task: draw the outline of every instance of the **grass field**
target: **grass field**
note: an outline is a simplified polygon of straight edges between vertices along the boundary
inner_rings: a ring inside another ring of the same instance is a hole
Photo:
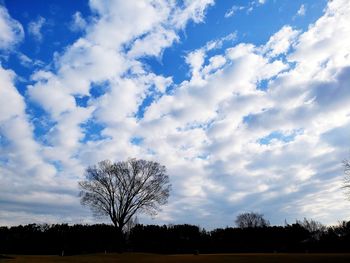
[[[350,254],[213,254],[209,255],[205,254],[195,255],[163,255],[153,254],[131,253],[125,253],[121,254],[96,254],[82,255],[59,257],[61,256],[35,256],[13,255],[5,255],[10,258],[0,258],[0,263],[19,263],[17,262],[26,263],[46,262],[51,263],[70,262],[74,263],[79,262],[79,263],[102,262],[106,263],[113,262],[121,262],[125,263],[134,262],[140,263],[163,262],[169,263],[176,262],[186,263],[187,262],[208,262],[213,263],[222,262],[245,263],[261,262],[264,263],[292,263],[299,262],[303,263],[316,262],[328,263],[339,262],[350,263]]]

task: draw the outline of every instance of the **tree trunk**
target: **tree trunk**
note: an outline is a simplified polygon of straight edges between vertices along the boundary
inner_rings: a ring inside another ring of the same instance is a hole
[[[123,232],[122,227],[116,227],[116,231],[117,245],[117,251],[120,253],[124,252],[125,248],[125,237]]]

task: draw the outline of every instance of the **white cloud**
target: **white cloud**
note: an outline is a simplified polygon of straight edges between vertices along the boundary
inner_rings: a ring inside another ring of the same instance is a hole
[[[39,60],[34,60],[29,57],[23,53],[20,52],[16,52],[16,54],[22,66],[29,68],[29,67],[36,66],[41,66],[41,67],[45,65],[45,63],[43,61]]]
[[[224,17],[227,18],[234,16],[237,12],[245,9],[245,7],[243,6],[234,6],[236,5],[232,6],[225,14]]]
[[[272,36],[270,38],[266,45],[263,48],[263,52],[266,52],[268,56],[272,56],[273,57],[278,55],[287,53],[288,51],[295,42],[299,32],[298,30],[294,30],[291,26],[285,26]]]
[[[214,40],[210,41],[207,43],[206,43],[205,47],[201,48],[203,49],[207,52],[208,51],[210,51],[214,49],[218,49],[222,47],[224,43],[229,43],[235,41],[237,37],[237,32],[233,32],[221,38]]]
[[[17,116],[21,115],[25,109],[25,105],[22,99],[13,85],[13,81],[15,74],[11,71],[5,70],[0,66],[0,75],[2,87],[0,91],[0,121],[6,121]]]
[[[209,6],[214,5],[214,1],[212,0],[199,0],[193,1],[189,0],[185,0],[183,4],[184,8],[176,9],[172,18],[173,24],[174,24],[176,28],[184,28],[186,25],[188,21],[192,20],[196,23],[199,23],[203,21],[205,14],[205,12],[208,7]]]
[[[245,6],[241,6],[233,5],[230,9],[225,12],[224,16],[225,18],[229,18],[235,15],[239,12],[245,10],[247,14],[251,13],[254,9],[266,3],[266,0],[253,0],[251,1],[247,1],[246,5]]]
[[[330,224],[349,215],[343,209],[346,202],[337,186],[342,173],[341,162],[348,150],[348,146],[340,143],[335,139],[340,133],[343,142],[349,140],[350,114],[347,104],[350,94],[346,86],[349,75],[349,48],[347,39],[350,21],[346,14],[350,3],[332,1],[324,16],[302,34],[288,26],[284,27],[272,37],[262,48],[246,44],[241,44],[227,50],[225,54],[204,59],[208,55],[203,48],[190,53],[186,59],[192,70],[192,79],[181,84],[172,96],[165,96],[149,107],[141,124],[146,147],[152,148],[157,155],[171,165],[171,170],[176,180],[181,177],[183,166],[193,166],[193,160],[198,160],[197,171],[187,174],[202,174],[196,181],[196,189],[184,189],[184,195],[209,200],[216,195],[205,184],[212,184],[210,178],[215,177],[215,182],[229,198],[224,208],[237,211],[242,204],[244,210],[266,209],[265,213],[270,216],[313,217]],[[279,139],[273,140],[267,145],[260,145],[258,140],[278,129],[288,136],[294,130],[304,130],[289,142]],[[219,59],[230,62],[217,64],[224,67],[219,71],[203,70]],[[261,80],[269,80],[266,93],[255,89]],[[317,209],[309,209],[312,204],[311,196],[318,196]],[[190,134],[195,134],[197,144],[185,143]],[[324,191],[328,179],[335,185],[330,191]],[[288,65],[275,58],[282,54],[286,55]],[[203,215],[204,220],[216,221],[211,215]],[[203,208],[209,209],[205,201],[201,200]],[[179,138],[172,144],[170,138],[175,136]],[[219,203],[225,203],[225,198],[219,197]],[[338,135],[328,135],[330,130],[336,129],[333,133]],[[198,205],[193,200],[192,206],[195,210]],[[295,67],[290,67],[289,62],[296,62]],[[332,212],[326,212],[328,206],[332,207]],[[169,159],[166,154],[178,157]],[[180,169],[174,162],[181,163]],[[291,167],[287,171],[283,167]],[[290,209],[295,206],[299,209]]]
[[[32,190],[16,197],[18,207],[27,218],[51,218],[47,208],[58,195],[48,193],[50,189],[68,194],[62,194],[67,213],[80,206],[73,198],[77,190],[76,182],[82,175],[85,167],[102,159],[122,160],[130,156],[157,160],[167,166],[174,189],[170,201],[157,219],[162,223],[181,222],[200,224],[206,227],[230,225],[236,213],[253,210],[263,212],[274,223],[282,223],[281,218],[313,217],[326,223],[333,223],[348,216],[346,204],[338,187],[342,173],[341,160],[347,155],[350,130],[349,91],[348,86],[350,73],[349,18],[350,2],[335,0],[329,3],[324,15],[303,33],[286,25],[273,35],[265,45],[257,46],[245,42],[227,48],[222,42],[234,40],[233,35],[225,40],[216,40],[188,53],[185,58],[191,70],[189,78],[178,85],[172,84],[171,77],[159,76],[149,71],[137,58],[145,56],[160,56],[165,48],[172,45],[179,37],[177,33],[191,20],[201,22],[211,1],[185,1],[181,8],[169,3],[156,2],[152,5],[139,1],[106,2],[91,1],[90,6],[97,15],[89,23],[83,36],[55,58],[56,71],[40,70],[31,76],[34,83],[28,90],[28,96],[45,110],[53,124],[47,134],[49,138],[44,146],[33,141],[32,127],[27,120],[24,101],[13,85],[14,72],[1,70],[1,83],[7,83],[0,105],[0,121],[5,131],[16,130],[13,134],[3,132],[2,136],[17,143],[0,151],[2,157],[11,153],[23,166],[24,171],[35,171],[39,180],[31,186]],[[1,165],[0,175],[7,186],[15,182],[9,179],[15,172],[15,160],[7,166]],[[96,123],[102,126],[97,139],[84,141],[89,123]],[[140,106],[153,91],[156,95],[145,110],[143,117],[136,116]],[[45,207],[35,216],[23,208],[39,203]],[[4,186],[1,192],[1,201],[14,198]],[[77,96],[87,96],[86,106],[77,105]],[[49,183],[50,187],[46,192],[39,186],[45,182]],[[92,94],[92,86],[102,92],[98,97]],[[137,146],[131,142],[134,137],[143,138]],[[43,204],[37,196],[47,196],[48,202]],[[170,93],[165,92],[168,85],[174,85]],[[14,215],[7,206],[5,213]],[[211,53],[217,47],[226,48],[222,52],[218,49]],[[271,136],[266,144],[261,141]],[[26,175],[22,172],[16,179]]]
[[[24,37],[24,33],[22,25],[17,21],[12,18],[11,17],[5,7],[0,5],[0,33],[1,31],[0,38],[0,50],[3,49],[8,50],[6,49],[11,49],[14,45],[18,44]]]
[[[34,21],[31,21],[28,25],[28,33],[34,37],[37,41],[42,41],[43,36],[42,35],[42,31],[41,33],[42,28],[45,24],[46,23],[46,19],[40,16]]]
[[[24,198],[24,196],[29,194],[35,189],[40,189],[48,195],[50,195],[50,190],[53,186],[53,179],[56,174],[56,170],[51,164],[47,163],[41,154],[41,146],[33,139],[33,128],[25,111],[26,106],[23,98],[19,93],[14,85],[15,73],[9,70],[5,70],[0,66],[0,81],[1,85],[0,94],[0,167],[0,177],[1,181],[0,192],[0,197],[2,209],[0,220],[5,220],[3,215],[11,211],[11,204],[15,204],[15,207],[20,206],[25,202],[30,202],[30,198]]]
[[[88,25],[86,21],[82,16],[82,15],[78,10],[77,12],[73,14],[72,19],[71,26],[70,24],[70,29],[73,31],[84,31]]]
[[[298,16],[305,16],[306,12],[306,8],[304,4],[302,4],[298,10],[297,13]]]
[[[141,57],[146,55],[151,56],[156,56],[156,57],[160,56],[164,48],[171,46],[174,41],[178,41],[178,37],[176,33],[171,30],[167,30],[162,27],[156,28],[154,32],[149,33],[148,35],[141,39],[137,39],[133,44],[132,48],[128,53],[129,56],[135,58]]]
[[[208,52],[222,47],[224,43],[229,43],[235,40],[237,36],[236,32],[228,34],[228,35],[218,39],[207,42],[203,47],[193,51],[187,54],[185,61],[189,66],[191,70],[192,78],[192,84],[196,81],[200,82],[203,78],[201,71],[202,71],[202,67]],[[205,69],[205,74],[207,74],[210,70],[214,69],[214,70],[219,68],[225,64],[225,58],[219,55],[209,59],[212,65],[207,65]]]
[[[76,199],[77,178],[81,178],[85,167],[102,159],[108,158],[114,160],[125,159],[125,156],[141,156],[141,150],[136,146],[130,143],[137,125],[137,120],[134,116],[143,100],[153,90],[163,93],[172,82],[171,77],[159,76],[147,71],[144,66],[134,58],[148,55],[159,56],[164,48],[172,44],[177,38],[177,31],[184,28],[188,20],[192,19],[196,22],[202,21],[205,9],[213,1],[186,1],[182,7],[177,7],[171,2],[125,2],[111,1],[107,2],[91,1],[90,6],[96,16],[87,22],[85,35],[66,48],[62,54],[56,54],[54,60],[56,71],[40,70],[32,75],[33,85],[29,86],[27,93],[31,101],[36,103],[44,109],[50,122],[51,128],[41,136],[46,138],[43,145],[39,146],[41,161],[45,163],[36,169],[37,173],[42,174],[38,181],[29,189],[49,180],[53,190],[58,191],[58,186],[67,188]],[[85,135],[89,133],[88,128],[83,125],[93,122],[106,126],[101,132],[101,137],[94,141],[84,142]],[[35,37],[41,38],[41,28],[45,23],[44,19],[39,18],[37,22],[31,24],[30,31]],[[91,87],[95,85],[103,90],[101,97],[95,98],[90,92]],[[88,96],[87,107],[76,104],[76,97]],[[45,177],[45,164],[57,175]],[[43,209],[36,214],[42,213],[42,218],[47,218],[46,211],[47,207],[43,205]],[[31,195],[27,195],[32,204],[38,203],[36,198]],[[122,50],[127,46],[131,48],[128,55]],[[23,210],[22,199],[17,202]],[[76,14],[77,22],[81,22],[79,14]],[[21,56],[22,61],[28,61],[27,57]],[[6,169],[6,175],[13,172]],[[32,137],[31,133],[22,137]],[[67,203],[73,203],[69,197]],[[126,73],[131,72],[130,78]],[[76,207],[80,204],[71,205]]]
[[[248,15],[250,13],[256,8],[265,4],[266,4],[267,1],[265,0],[253,0],[247,3],[249,4],[246,7]]]
[[[60,84],[58,80],[53,77],[53,78],[47,81],[47,83],[39,83],[34,87],[29,87],[28,91],[30,96],[32,100],[36,102],[40,102],[41,105],[44,109],[52,114],[53,118],[58,119],[59,115],[64,113],[68,111],[73,111],[75,108],[75,102],[74,97],[66,93],[64,89],[60,88]]]

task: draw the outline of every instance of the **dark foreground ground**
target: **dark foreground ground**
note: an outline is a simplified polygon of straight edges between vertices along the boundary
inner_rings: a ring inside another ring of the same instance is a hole
[[[131,262],[144,263],[153,263],[164,262],[168,263],[177,262],[207,262],[214,263],[218,262],[251,263],[255,262],[268,263],[292,263],[299,262],[303,263],[316,262],[325,262],[334,263],[339,262],[350,263],[350,254],[214,254],[186,255],[165,255],[153,254],[131,253],[124,253],[122,254],[93,254],[59,257],[61,256],[45,256],[7,255],[0,256],[0,263],[16,263],[20,262],[27,263],[46,262],[51,263],[68,262],[77,262],[81,263],[100,262],[106,263],[113,262],[120,262],[127,263]]]

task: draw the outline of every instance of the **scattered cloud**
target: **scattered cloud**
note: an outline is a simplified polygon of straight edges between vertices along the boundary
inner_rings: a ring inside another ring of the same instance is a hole
[[[1,31],[0,38],[0,50],[7,50],[11,49],[17,44],[23,40],[24,36],[24,31],[22,26],[19,22],[15,20],[9,15],[8,11],[4,6],[0,5],[0,33]]]
[[[236,5],[232,6],[225,14],[224,17],[227,18],[234,16],[237,12],[245,9],[245,7],[243,6],[234,6]]]
[[[272,36],[270,38],[266,45],[264,45],[263,50],[267,55],[268,56],[276,56],[282,54],[286,54],[293,45],[295,42],[297,38],[300,33],[298,30],[294,30],[291,26],[285,26],[282,28],[276,33]]]
[[[86,20],[83,18],[82,14],[78,11],[72,15],[72,21],[70,25],[70,29],[73,31],[82,31],[86,30],[87,24]]]
[[[37,66],[37,67],[41,66],[41,67],[45,65],[46,64],[42,61],[38,60],[34,60],[29,57],[26,55],[20,52],[16,52],[16,53],[21,65],[25,67],[30,68],[33,66]]]
[[[189,66],[191,70],[192,76],[192,80],[196,79],[199,80],[202,78],[200,72],[207,56],[207,53],[213,50],[220,49],[223,45],[234,41],[237,37],[237,33],[236,32],[228,34],[228,35],[218,39],[207,42],[205,46],[191,52],[186,56],[185,61]],[[211,61],[210,65],[207,65],[205,71],[215,70],[219,68],[225,64],[225,58],[219,55],[208,59]]]
[[[225,18],[229,18],[235,15],[239,12],[245,10],[246,10],[246,13],[250,13],[256,8],[266,3],[266,0],[257,0],[259,1],[252,0],[254,1],[249,1],[246,6],[241,6],[233,5],[229,10],[228,9],[224,15]]]
[[[114,1],[105,2],[92,0],[89,5],[93,13],[92,20],[83,20],[80,13],[75,13],[75,25],[84,24],[83,36],[55,56],[54,69],[43,67],[32,73],[31,84],[23,95],[16,89],[15,72],[0,67],[0,176],[1,224],[11,224],[10,217],[17,217],[16,223],[53,221],[59,217],[57,210],[62,211],[63,220],[78,221],[90,213],[80,206],[76,197],[77,185],[86,167],[103,159],[122,160],[129,156],[160,161],[167,166],[174,189],[168,204],[156,219],[161,223],[184,222],[198,224],[207,227],[229,225],[237,213],[248,211],[261,211],[274,223],[282,223],[281,218],[313,217],[325,223],[332,223],[349,216],[340,188],[342,172],[341,161],[347,155],[350,130],[349,92],[350,70],[350,23],[349,19],[350,3],[345,0],[330,1],[322,16],[304,32],[286,24],[263,44],[235,43],[237,37],[235,32],[223,38],[211,41],[187,53],[184,59],[190,69],[189,78],[176,85],[172,81],[172,77],[154,73],[143,62],[141,58],[162,56],[164,50],[180,40],[180,33],[191,20],[198,24],[204,21],[206,10],[214,1],[185,1],[178,7],[173,1],[152,3],[135,1],[120,2]],[[39,141],[32,117],[48,120],[50,127],[39,136],[47,139]],[[26,109],[29,100],[44,112],[42,116],[32,116]],[[23,54],[20,58],[23,63],[30,63],[31,59]],[[71,216],[71,211],[80,211],[76,216]],[[63,203],[54,203],[60,197]],[[148,218],[142,218],[143,222],[150,222]],[[171,93],[166,91],[172,85]]]
[[[260,47],[249,44],[240,44],[228,49],[222,54],[209,57],[204,48],[191,52],[185,59],[190,66],[192,74],[190,81],[183,82],[172,96],[164,96],[149,107],[141,124],[144,138],[143,146],[152,148],[158,157],[166,159],[165,163],[172,163],[175,159],[179,163],[187,163],[189,167],[198,167],[195,172],[189,170],[188,174],[201,174],[196,180],[196,189],[186,187],[188,180],[182,180],[185,164],[171,165],[171,172],[179,179],[175,181],[176,189],[183,189],[181,193],[185,201],[191,198],[194,192],[199,201],[191,201],[192,206],[209,207],[213,214],[202,216],[211,222],[216,220],[212,215],[220,214],[224,208],[228,216],[233,211],[259,210],[262,206],[267,214],[272,216],[280,213],[296,218],[306,216],[313,217],[325,222],[336,222],[338,217],[347,217],[337,202],[344,202],[340,189],[342,172],[341,161],[348,151],[347,145],[341,147],[333,140],[335,136],[323,136],[337,126],[336,134],[349,134],[349,110],[345,103],[349,98],[349,92],[345,88],[347,82],[349,61],[347,58],[350,51],[346,39],[349,29],[339,25],[348,24],[347,7],[331,2],[323,16],[303,34],[286,25],[264,45]],[[213,189],[221,189],[220,202],[224,207],[211,207],[208,202],[217,195]],[[280,139],[272,139],[266,144],[259,141],[277,130],[281,132]],[[317,196],[320,200],[312,211],[308,209],[312,203],[311,196]],[[261,81],[267,81],[267,90],[261,92],[258,88]],[[332,209],[327,212],[322,208],[324,199]],[[325,191],[327,180],[334,186],[331,190]],[[342,41],[324,41],[328,39],[340,39],[340,35],[344,36]],[[218,71],[204,70],[216,66],[220,67]],[[183,138],[172,143],[169,138]],[[286,209],[296,206],[300,209]],[[320,140],[321,136],[328,140]],[[290,167],[286,171],[283,167]]]
[[[30,22],[29,21],[28,28],[28,33],[33,36],[35,40],[40,41],[38,42],[42,41],[43,36],[41,31],[43,26],[45,25],[46,19],[40,16],[35,20]]]
[[[306,8],[304,4],[302,4],[297,12],[297,15],[300,16],[305,16],[306,12]]]

